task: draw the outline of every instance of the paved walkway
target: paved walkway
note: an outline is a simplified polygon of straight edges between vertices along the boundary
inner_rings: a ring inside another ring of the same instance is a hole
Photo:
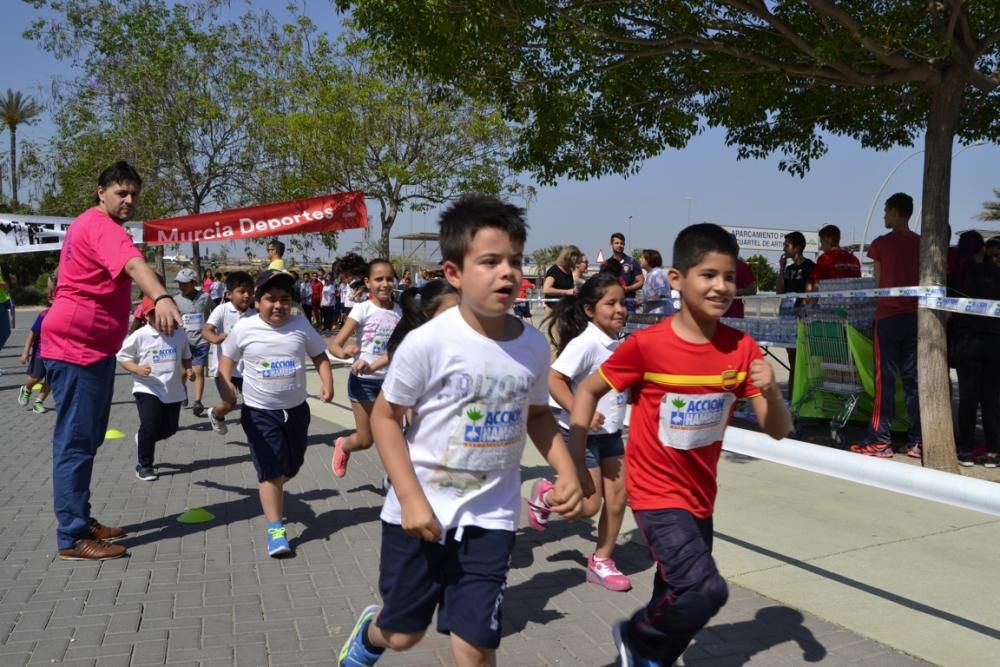
[[[103,563],[75,563],[56,560],[50,482],[50,440],[55,414],[35,415],[15,404],[21,369],[16,358],[25,332],[19,328],[0,355],[0,406],[0,665],[57,664],[78,666],[143,665],[331,665],[359,610],[376,599],[382,473],[375,451],[354,455],[347,478],[334,480],[328,466],[333,438],[351,424],[346,417],[345,370],[337,369],[337,403],[315,411],[305,468],[289,488],[286,512],[297,557],[279,561],[268,558],[254,475],[240,427],[232,419],[228,436],[217,436],[185,409],[180,432],[158,450],[159,481],[148,483],[134,479],[133,436],[138,426],[127,373],[119,372],[110,425],[124,432],[125,438],[107,441],[98,454],[92,491],[93,515],[105,523],[127,527],[130,557]],[[498,661],[503,665],[609,665],[615,662],[609,626],[648,600],[653,574],[645,549],[625,536],[615,558],[636,584],[630,594],[611,593],[584,582],[583,562],[594,535],[591,522],[555,522],[545,534],[520,531],[504,606],[504,640]],[[730,602],[696,640],[683,659],[687,667],[735,667],[741,665],[911,666],[927,664],[809,613],[731,583]],[[433,633],[411,653],[385,656],[382,665],[450,665],[447,639]],[[189,507],[204,507],[216,520],[200,525],[179,524],[175,517]],[[526,480],[544,473],[543,467],[528,462]],[[721,537],[720,552],[726,552],[727,537]]]

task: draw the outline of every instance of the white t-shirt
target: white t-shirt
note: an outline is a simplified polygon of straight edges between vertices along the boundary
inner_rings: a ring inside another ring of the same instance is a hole
[[[546,340],[535,328],[527,327],[514,341],[495,341],[476,332],[465,322],[458,308],[452,308],[409,333],[396,351],[381,391],[386,400],[397,405],[413,407],[413,421],[406,433],[411,462],[423,490],[443,529],[468,526],[515,531],[520,517],[520,462],[526,440],[526,428],[529,406],[545,406],[548,394],[547,374],[550,356]],[[380,518],[392,524],[401,524],[401,508],[394,489],[390,489]]]
[[[360,351],[355,357],[355,361],[361,358],[370,364],[387,353],[387,346],[389,339],[400,319],[402,312],[400,306],[394,303],[391,309],[382,308],[373,301],[367,300],[354,306],[347,317],[356,322],[356,341]],[[362,377],[373,379],[381,379],[385,377],[387,369],[383,368]]]
[[[156,395],[162,403],[177,403],[184,400],[184,394],[182,359],[191,359],[191,353],[186,333],[183,329],[178,328],[169,336],[162,334],[148,324],[133,332],[126,338],[116,356],[117,361],[131,361],[141,365],[149,365],[152,370],[151,374],[145,377],[133,374],[133,393],[143,393]]]
[[[206,324],[214,326],[216,334],[228,334],[239,320],[245,317],[249,317],[257,314],[256,308],[248,307],[247,310],[241,313],[231,302],[225,302],[220,304],[214,308],[207,319]],[[239,364],[235,364],[232,375],[234,377],[242,377]],[[217,356],[222,356],[222,343],[216,344],[216,352]]]
[[[342,282],[339,287],[341,296],[341,303],[347,308],[352,308],[356,303],[353,297],[354,291],[348,282]]]
[[[571,379],[572,388],[574,395],[580,382],[597,370],[604,361],[610,357],[620,344],[619,340],[611,338],[591,321],[581,334],[569,342],[564,350],[552,364],[551,368]],[[601,433],[617,433],[622,427],[627,399],[627,393],[621,394],[611,389],[598,401],[597,410],[606,417]],[[570,421],[570,413],[562,409],[559,421],[560,425],[568,429]]]
[[[242,318],[234,326],[222,344],[222,353],[238,364],[242,361],[243,385],[243,399],[245,404],[255,408],[274,410],[293,408],[305,402],[307,395],[305,372],[306,359],[321,355],[326,351],[326,342],[301,315],[291,315],[285,323],[277,327],[270,325],[259,316]]]
[[[321,307],[329,307],[335,305],[338,291],[336,284],[325,284],[323,288],[321,304]]]
[[[214,300],[218,300],[223,298],[226,291],[226,287],[225,283],[219,280],[216,280],[211,283],[209,294],[210,298]]]

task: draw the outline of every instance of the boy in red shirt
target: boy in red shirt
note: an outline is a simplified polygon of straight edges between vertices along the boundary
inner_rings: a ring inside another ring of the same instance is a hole
[[[812,275],[812,279],[815,283],[821,280],[847,278],[861,278],[860,262],[855,255],[839,246],[841,235],[839,228],[835,225],[830,224],[823,227],[818,231],[820,249],[823,253],[817,260]]]
[[[750,335],[719,323],[735,296],[737,245],[728,232],[715,224],[704,223],[687,227],[677,237],[669,276],[671,287],[681,293],[684,305],[679,313],[628,338],[605,363],[577,387],[571,416],[570,450],[582,453],[598,399],[609,390],[630,390],[634,409],[626,454],[626,484],[629,502],[657,568],[652,599],[647,606],[614,626],[614,637],[624,666],[670,665],[682,655],[690,640],[727,601],[728,589],[711,556],[713,534],[712,517],[717,487],[717,466],[724,434],[738,399],[749,399],[762,430],[778,440],[791,430],[791,419],[771,369]]]

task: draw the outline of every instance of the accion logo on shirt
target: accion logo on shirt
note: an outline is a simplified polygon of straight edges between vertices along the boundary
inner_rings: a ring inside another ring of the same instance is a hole
[[[160,363],[175,362],[177,358],[177,352],[175,348],[171,347],[159,348],[151,349],[150,353],[153,363]]]
[[[464,431],[464,439],[467,447],[484,447],[507,446],[519,440],[522,430],[522,412],[521,408],[509,410],[488,410],[481,412],[475,406],[466,411],[465,416],[471,423],[466,423]]]
[[[672,407],[670,421],[671,427],[680,428],[698,428],[720,424],[723,419],[723,412],[726,406],[726,402],[724,398],[690,399],[686,400],[678,398],[671,400]]]
[[[292,359],[282,359],[280,360],[274,360],[270,361],[266,360],[260,362],[259,367],[262,379],[294,376],[296,374],[298,365],[296,361]]]

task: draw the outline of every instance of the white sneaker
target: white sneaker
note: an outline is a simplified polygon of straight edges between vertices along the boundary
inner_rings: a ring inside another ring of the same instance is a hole
[[[33,405],[32,412],[35,414],[43,414],[47,412],[47,409],[42,401],[37,401],[37,399]]]
[[[214,432],[218,434],[225,434],[229,431],[225,420],[216,416],[214,408],[210,408],[208,411],[208,418]]]

